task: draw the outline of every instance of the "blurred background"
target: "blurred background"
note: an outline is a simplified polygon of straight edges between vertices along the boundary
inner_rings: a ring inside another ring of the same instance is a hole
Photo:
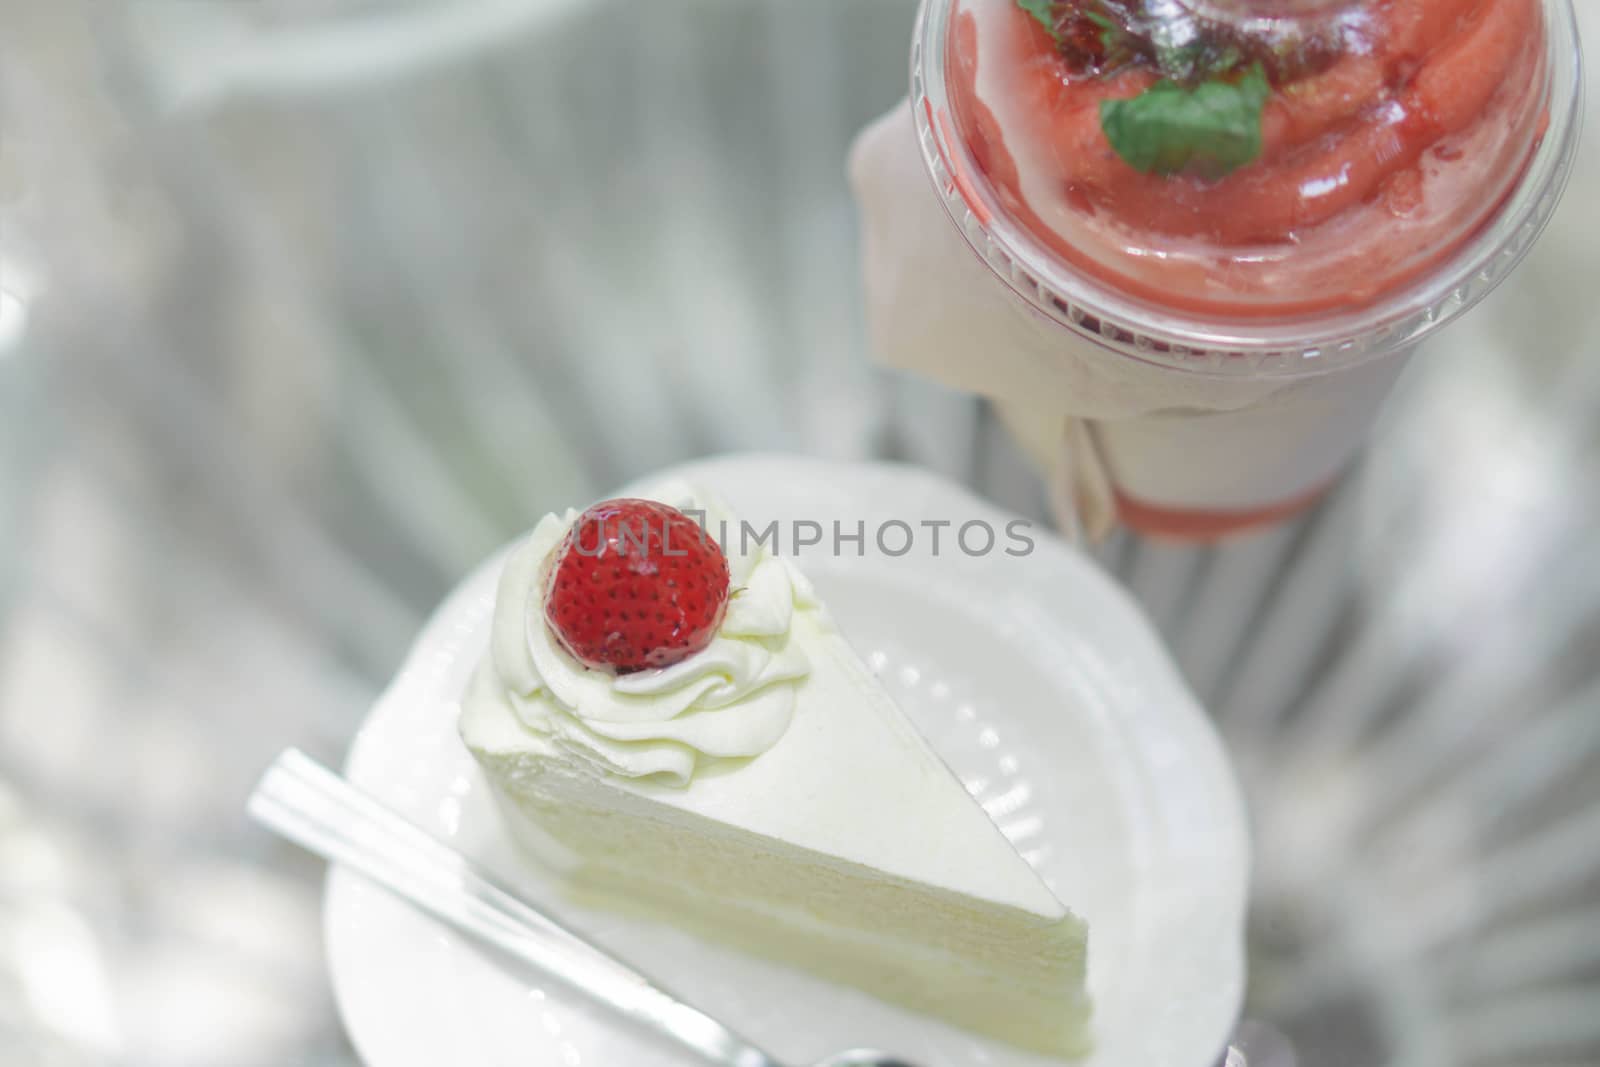
[[[913,0],[458,0],[61,0],[8,6],[0,36],[0,1064],[236,1067],[352,1064],[322,971],[318,866],[245,824],[241,804],[261,767],[288,742],[335,762],[421,622],[456,577],[540,515],[670,462],[736,448],[899,459],[930,466],[1025,514],[1044,515],[1041,488],[983,405],[870,367],[857,288],[855,220],[842,165],[852,134],[904,94]],[[1303,522],[1213,549],[1168,547],[1118,536],[1095,550],[1147,605],[1230,742],[1250,793],[1258,841],[1250,1011],[1293,1037],[1302,1067],[1593,1067],[1600,1062],[1600,211],[1600,137],[1589,135],[1564,207],[1520,274],[1415,362],[1364,465]],[[1600,41],[1600,6],[1579,0],[1585,31]]]

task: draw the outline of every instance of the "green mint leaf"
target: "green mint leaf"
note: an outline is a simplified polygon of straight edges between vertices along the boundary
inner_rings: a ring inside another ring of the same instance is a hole
[[[1169,79],[1156,83],[1136,98],[1102,101],[1100,109],[1102,130],[1121,159],[1140,172],[1170,175],[1189,170],[1209,178],[1219,178],[1255,160],[1261,153],[1262,114],[1271,89],[1264,69],[1258,63],[1237,80],[1212,79],[1188,89]]]
[[[1051,35],[1059,41],[1060,37],[1056,26],[1055,5],[1055,0],[1016,0],[1019,6],[1044,26]]]

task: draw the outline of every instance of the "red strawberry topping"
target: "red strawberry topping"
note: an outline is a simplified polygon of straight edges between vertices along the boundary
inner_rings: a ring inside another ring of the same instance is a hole
[[[670,666],[707,647],[723,620],[729,596],[730,578],[727,562],[718,544],[693,519],[671,506],[639,499],[619,499],[596,504],[580,516],[557,549],[548,582],[545,616],[552,633],[572,656],[589,667],[621,674]]]

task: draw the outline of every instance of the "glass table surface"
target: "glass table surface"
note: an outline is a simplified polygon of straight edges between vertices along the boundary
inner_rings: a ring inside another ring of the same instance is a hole
[[[541,515],[678,460],[750,448],[917,462],[1043,521],[1039,480],[987,405],[870,365],[855,268],[857,227],[842,162],[854,132],[905,94],[910,1],[480,0],[456,4],[261,0],[249,3],[40,4],[0,36],[0,925],[0,1063],[236,1067],[353,1064],[328,988],[319,941],[321,866],[247,824],[241,804],[260,769],[287,743],[334,763],[423,620],[454,579]],[[1221,546],[1174,546],[1118,534],[1091,551],[1142,600],[1229,743],[1249,794],[1256,836],[1249,1014],[1288,1034],[1301,1067],[1575,1067],[1600,1063],[1600,232],[1600,148],[1589,135],[1556,221],[1514,279],[1415,360],[1361,463],[1311,515]],[[1583,2],[1582,29],[1600,34],[1600,7]]]

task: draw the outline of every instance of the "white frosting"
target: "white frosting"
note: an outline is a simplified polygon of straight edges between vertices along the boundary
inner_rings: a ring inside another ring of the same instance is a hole
[[[752,835],[774,847],[800,850],[850,876],[899,880],[1060,921],[1068,913],[929,746],[844,637],[803,576],[785,560],[741,549],[741,522],[717,501],[679,485],[625,492],[707,512],[705,528],[725,538],[733,585],[747,590],[734,600],[706,662],[727,662],[718,645],[752,643],[773,652],[768,667],[745,674],[747,698],[708,708],[709,692],[681,714],[682,693],[696,689],[692,673],[662,694],[626,692],[647,681],[644,675],[590,678],[576,690],[541,672],[540,658],[575,670],[558,645],[528,638],[530,617],[542,632],[542,564],[576,516],[548,518],[510,556],[500,572],[485,654],[463,698],[458,730],[510,811],[520,837],[560,870],[600,858],[599,829],[555,839],[548,828],[590,819],[609,836],[634,817],[675,841],[728,831]],[[734,738],[726,754],[756,757],[721,761],[701,728]],[[644,714],[625,720],[618,712],[641,707]],[[789,678],[779,665],[799,663]],[[756,514],[758,529],[774,512]]]
[[[927,743],[823,610],[797,610],[791,620],[792,641],[804,649],[810,672],[797,684],[794,716],[778,743],[754,759],[699,766],[685,787],[666,778],[594,773],[592,757],[550,733],[530,728],[496,686],[493,664],[480,665],[458,721],[460,734],[511,813],[513,829],[548,865],[565,870],[609,857],[639,863],[638,849],[610,853],[601,843],[631,824],[669,836],[648,849],[669,848],[670,843],[730,833],[754,835],[760,851],[796,849],[852,878],[906,882],[1059,921],[1068,913]],[[595,828],[552,839],[549,827],[576,823]],[[994,656],[1001,641],[969,649],[978,658]]]
[[[750,758],[768,751],[787,731],[794,715],[797,685],[810,671],[809,659],[792,634],[796,612],[822,613],[809,583],[784,560],[771,555],[762,545],[742,545],[736,521],[726,549],[733,593],[719,630],[707,648],[665,669],[621,675],[585,667],[561,647],[545,623],[545,586],[551,558],[579,514],[570,510],[564,515],[547,515],[508,560],[499,582],[488,656],[480,666],[464,699],[469,704],[506,704],[527,728],[546,737],[562,752],[602,772],[628,778],[653,778],[680,787],[691,781],[701,757]],[[704,511],[707,530],[716,531],[729,514],[719,503],[683,485],[670,485],[642,495],[690,512]]]

